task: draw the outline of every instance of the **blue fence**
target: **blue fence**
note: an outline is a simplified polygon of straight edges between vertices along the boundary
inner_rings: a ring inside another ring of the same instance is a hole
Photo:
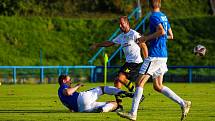
[[[47,69],[55,69],[58,71],[54,74],[57,76],[59,76],[61,74],[70,74],[69,69],[90,69],[90,75],[91,73],[90,77],[94,77],[93,74],[94,76],[94,68],[95,70],[96,66],[0,66],[0,69],[2,73],[2,75],[5,75],[7,73],[11,74],[12,78],[12,81],[15,85],[17,82],[17,70],[20,69],[26,73],[26,75],[32,75],[31,71],[37,69],[35,70],[39,70],[39,73],[34,73],[34,75],[35,75],[39,74],[40,82],[40,83],[44,83],[44,79],[45,75],[44,71]],[[94,80],[95,79],[91,78],[90,80]],[[8,71],[3,71],[6,70]]]
[[[57,77],[61,74],[71,74],[71,70],[76,69],[84,69],[84,72],[86,72],[86,69],[90,72],[83,76],[87,76],[91,83],[92,82],[103,81],[103,71],[104,67],[102,66],[0,66],[0,70],[1,75],[8,73],[11,75],[12,79],[12,83],[16,84],[17,82],[17,70],[21,70],[20,69],[26,73],[26,75],[31,75],[31,72],[28,70],[35,70],[35,68],[38,72],[33,74],[36,78],[38,75],[40,83],[44,83],[44,79],[47,75],[47,73],[45,73],[45,70],[49,69],[53,70],[57,70],[57,71],[54,76]],[[167,74],[175,70],[177,72],[176,76],[179,73],[184,73],[184,76],[186,76],[186,78],[182,78],[182,80],[187,82],[192,83],[195,79],[193,81],[193,77],[197,78],[201,78],[200,77],[195,75],[204,75],[206,74],[211,80],[215,81],[215,74],[214,72],[215,66],[170,66],[168,67],[169,71]],[[117,74],[118,69],[119,71],[120,66],[108,66],[108,75],[112,75]],[[108,79],[113,81],[112,77]],[[199,69],[202,69],[202,72],[199,71]],[[180,69],[180,72],[177,70],[175,69]],[[195,73],[199,73],[198,74],[194,74],[194,72],[195,70]],[[115,69],[114,71],[110,69]],[[207,74],[210,73],[210,75]],[[202,79],[203,81],[205,80],[203,79]],[[207,70],[208,72],[205,71]],[[100,81],[99,79],[100,77]]]
[[[164,80],[172,82],[190,82],[188,83],[197,82],[204,82],[215,81],[215,66],[168,66],[169,71],[165,74]],[[105,67],[101,66],[97,66],[94,71],[94,75],[93,79],[94,82],[98,81],[102,81],[103,80],[103,76],[101,76],[103,73],[102,69]],[[109,78],[110,81],[113,81],[113,77],[116,76],[117,73],[120,67],[121,66],[108,66],[108,70]]]
[[[193,70],[198,69],[209,69],[209,70],[213,69],[211,72],[213,77],[211,78],[214,78],[215,77],[215,73],[213,72],[215,68],[215,66],[168,66],[168,69],[186,69],[187,71],[187,78],[188,76],[187,82],[192,83],[193,79]],[[200,72],[201,73],[197,75],[201,75],[200,74],[204,75],[204,73]],[[213,80],[214,82],[215,80],[215,79]],[[205,73],[207,73],[206,71]]]

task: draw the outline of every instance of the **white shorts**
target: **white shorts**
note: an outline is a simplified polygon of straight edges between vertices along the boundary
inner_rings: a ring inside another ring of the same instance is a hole
[[[96,101],[99,97],[100,96],[103,94],[102,89],[99,87],[95,87],[97,88],[93,88],[89,90],[82,92],[80,92],[80,93],[77,100],[78,104],[78,108],[79,112],[92,112],[93,110],[103,106],[107,103],[105,102],[96,102]]]
[[[141,67],[139,73],[142,74],[149,74],[151,75],[153,79],[161,75],[164,75],[168,70],[166,62],[167,64],[167,58],[151,57],[149,57],[145,59],[144,62]]]

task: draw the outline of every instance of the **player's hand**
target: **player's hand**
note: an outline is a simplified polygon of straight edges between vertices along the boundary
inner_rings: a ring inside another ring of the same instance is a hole
[[[81,87],[85,85],[82,83],[78,83],[80,84],[75,85]]]
[[[141,43],[145,43],[146,42],[146,38],[143,36],[142,36],[136,40],[138,41],[136,42]]]

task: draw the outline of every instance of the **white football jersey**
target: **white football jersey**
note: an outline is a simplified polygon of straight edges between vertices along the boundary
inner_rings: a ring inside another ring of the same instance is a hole
[[[125,55],[126,59],[126,62],[131,63],[139,63],[143,62],[143,60],[141,56],[141,49],[135,41],[136,39],[141,37],[141,35],[137,32],[134,30],[133,31],[131,28],[129,32],[125,34],[126,33],[122,33],[119,35],[114,39],[111,41],[117,44],[119,44],[123,47],[123,51]]]

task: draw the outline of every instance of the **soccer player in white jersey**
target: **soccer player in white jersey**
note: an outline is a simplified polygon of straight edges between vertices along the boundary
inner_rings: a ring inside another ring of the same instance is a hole
[[[164,13],[160,12],[161,0],[150,0],[150,6],[152,9],[152,13],[149,20],[150,24],[150,34],[147,36],[143,36],[139,39],[138,39],[140,43],[143,42],[149,42],[149,57],[145,59],[143,64],[140,69],[139,74],[139,75],[136,81],[137,83],[136,88],[133,99],[132,105],[132,109],[128,113],[120,111],[116,113],[124,118],[126,118],[135,121],[137,117],[137,111],[139,104],[143,91],[144,86],[148,79],[152,76],[154,89],[172,100],[180,105],[182,112],[181,120],[185,119],[184,118],[188,113],[191,106],[191,102],[189,101],[185,101],[170,89],[166,86],[163,85],[163,76],[167,71],[167,64],[166,66],[167,60],[167,44],[166,46],[167,39],[173,39],[173,34],[170,25],[166,16]]]
[[[121,85],[125,85],[130,92],[134,92],[134,86],[131,81],[132,79],[136,80],[138,73],[140,67],[141,67],[143,60],[141,56],[141,51],[145,59],[148,55],[148,51],[147,47],[145,43],[141,43],[141,44],[136,43],[136,40],[142,36],[137,32],[134,30],[130,28],[130,24],[127,16],[121,16],[119,19],[119,23],[122,33],[120,34],[115,38],[111,41],[104,41],[100,43],[93,44],[90,48],[94,49],[98,47],[107,47],[112,46],[116,44],[120,45],[123,47],[123,51],[125,55],[126,59],[126,63],[121,67],[117,77],[115,78],[114,82],[114,86],[120,89],[123,86]],[[117,107],[122,109],[122,104],[121,106],[122,99],[116,96],[116,100],[119,104],[119,107]],[[144,96],[142,95],[141,102],[144,98]]]
[[[125,91],[123,91],[115,87],[111,86],[101,86],[85,91],[81,92],[77,92],[77,90],[84,84],[77,84],[76,86],[72,87],[71,85],[72,81],[68,75],[60,75],[58,79],[58,80],[60,86],[58,90],[58,95],[63,105],[67,107],[71,112],[108,112],[112,111],[116,109],[118,105],[116,101],[101,102],[97,102],[98,99],[101,95],[106,94],[113,95],[117,95],[121,97],[133,97],[133,93],[129,93]]]

